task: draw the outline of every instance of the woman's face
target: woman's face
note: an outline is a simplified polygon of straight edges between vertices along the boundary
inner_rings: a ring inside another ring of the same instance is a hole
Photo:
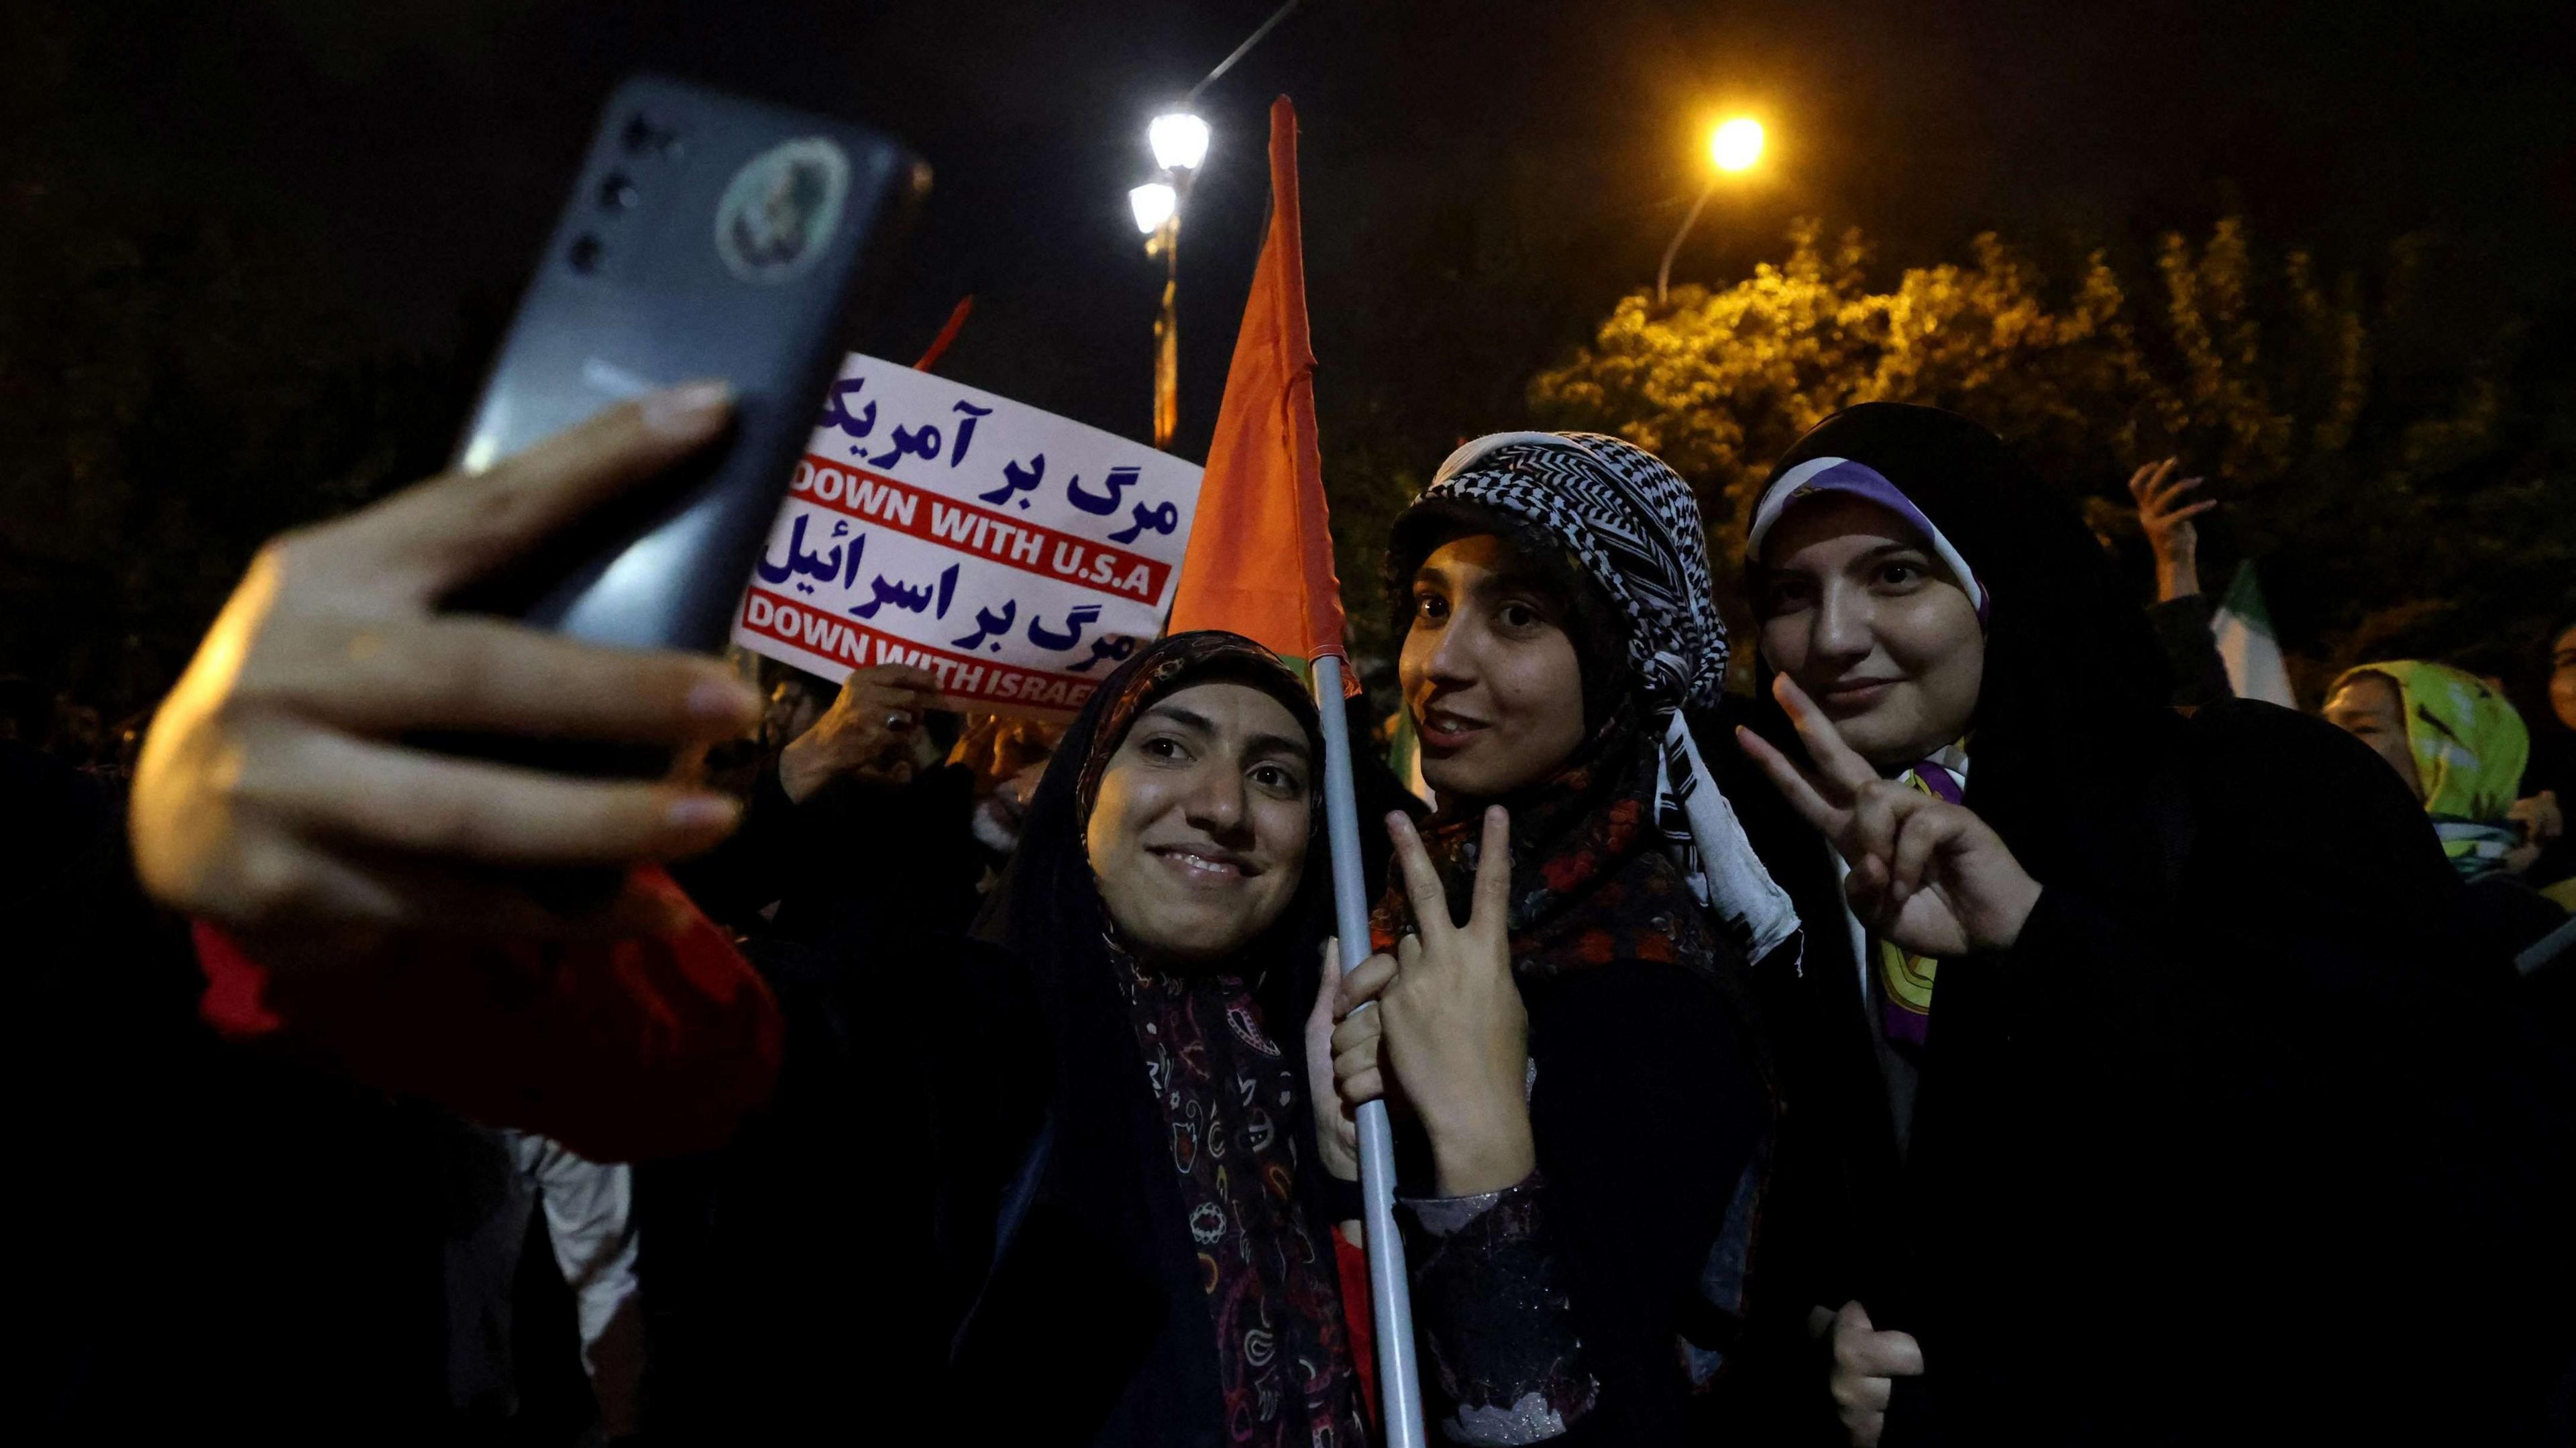
[[[1110,918],[1127,944],[1149,960],[1189,963],[1221,960],[1244,947],[1275,923],[1298,889],[1309,841],[1314,767],[1304,727],[1282,702],[1259,689],[1235,683],[1212,683],[1179,689],[1138,715],[1104,772],[1087,830],[1086,851]]]
[[[2419,768],[2412,752],[2405,724],[2402,696],[2392,680],[2383,674],[2361,673],[2346,680],[2326,703],[2323,717],[2371,747],[2400,776],[2419,803],[2424,797]]]
[[[2562,724],[2576,731],[2576,626],[2572,626],[2560,634],[2552,644],[2553,666],[2549,688],[2549,695],[2553,711]]]
[[[1774,525],[1753,581],[1762,652],[1773,668],[1790,676],[1836,725],[1846,743],[1876,766],[1912,764],[1963,737],[1973,718],[1982,678],[1984,633],[1968,595],[1913,530],[1886,509],[1858,497],[1829,495],[1800,505]]]
[[[1495,534],[1476,534],[1446,542],[1426,556],[1413,578],[1413,613],[1399,660],[1399,680],[1420,741],[1423,779],[1436,792],[1476,800],[1499,799],[1554,772],[1584,739],[1582,676],[1576,650],[1562,623],[1563,601],[1553,599],[1533,568]]]

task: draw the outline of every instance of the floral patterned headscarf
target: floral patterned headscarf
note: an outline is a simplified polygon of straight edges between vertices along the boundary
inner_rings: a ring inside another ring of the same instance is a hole
[[[1012,948],[1065,991],[1107,992],[1109,1008],[1126,1022],[1128,1043],[1079,1042],[1117,1064],[1104,1087],[1115,1111],[1147,1113],[1157,1150],[1143,1164],[1143,1175],[1176,1208],[1178,1228],[1156,1250],[1184,1253],[1206,1315],[1208,1349],[1223,1443],[1281,1448],[1321,1443],[1365,1445],[1368,1429],[1328,1220],[1315,1209],[1316,1176],[1297,1019],[1279,987],[1292,953],[1311,950],[1329,891],[1320,803],[1310,821],[1310,850],[1298,891],[1276,924],[1235,958],[1185,970],[1154,969],[1123,944],[1100,898],[1083,843],[1109,765],[1141,715],[1163,697],[1200,684],[1233,683],[1259,689],[1287,707],[1320,757],[1320,721],[1305,687],[1277,656],[1250,639],[1220,631],[1190,631],[1153,642],[1111,676],[1075,718],[1040,793],[1017,865],[1029,871],[1013,904]],[[1124,1144],[1133,1125],[1122,1123],[1110,1136]]]

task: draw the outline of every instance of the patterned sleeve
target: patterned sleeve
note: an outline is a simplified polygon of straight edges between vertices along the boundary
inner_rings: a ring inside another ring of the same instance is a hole
[[[1399,1215],[1407,1231],[1418,1342],[1427,1350],[1452,1411],[1440,1426],[1451,1441],[1477,1445],[1514,1445],[1546,1441],[1570,1431],[1593,1406],[1598,1383],[1584,1365],[1550,1217],[1547,1183],[1538,1172],[1502,1191],[1457,1198],[1401,1199]]]

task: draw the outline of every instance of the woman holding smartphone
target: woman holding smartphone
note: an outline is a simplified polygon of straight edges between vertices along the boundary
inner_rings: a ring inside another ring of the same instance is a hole
[[[1306,1020],[1328,919],[1315,707],[1298,679],[1256,644],[1216,632],[1168,637],[1121,666],[1074,721],[1033,802],[1008,942],[997,949],[928,929],[885,934],[858,970],[798,949],[737,951],[657,868],[722,836],[731,803],[683,784],[569,779],[440,755],[399,742],[415,728],[446,727],[684,743],[746,726],[759,700],[712,660],[596,648],[505,622],[435,615],[435,599],[579,511],[713,440],[725,422],[722,388],[692,388],[619,409],[477,476],[447,476],[270,548],[230,604],[157,724],[136,793],[134,837],[147,886],[196,920],[208,1018],[231,1035],[315,1057],[366,1084],[551,1135],[600,1160],[648,1159],[640,1187],[654,1432],[690,1442],[843,1433],[866,1422],[850,1374],[898,1383],[960,1436],[1122,1444],[1365,1442],[1364,1346],[1345,1319],[1334,1178],[1357,1174],[1344,1139],[1310,1112]],[[625,894],[587,916],[557,913],[514,887],[510,865],[619,865],[633,871]]]

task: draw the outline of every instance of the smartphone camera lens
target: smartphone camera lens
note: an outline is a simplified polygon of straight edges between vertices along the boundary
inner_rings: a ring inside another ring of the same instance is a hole
[[[602,182],[598,200],[601,208],[610,211],[621,211],[631,208],[639,198],[638,188],[624,173],[612,173]]]
[[[604,258],[606,247],[596,235],[585,234],[576,239],[569,251],[568,260],[576,272],[587,274],[595,272]]]

